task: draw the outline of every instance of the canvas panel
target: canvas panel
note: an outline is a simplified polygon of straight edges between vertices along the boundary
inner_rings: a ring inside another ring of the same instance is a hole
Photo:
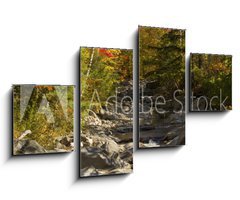
[[[232,110],[232,55],[202,54],[192,53],[190,56],[190,89],[189,110],[195,112],[208,112],[223,111]]]
[[[73,116],[74,86],[48,85],[13,85],[13,155],[39,154],[52,153],[69,152],[73,151]]]
[[[185,30],[139,26],[139,148],[168,147],[172,146],[185,145]]]
[[[133,155],[133,129],[132,118],[133,114],[132,110],[133,92],[132,69],[132,50],[120,49],[95,48],[81,47],[80,52],[80,72],[81,78],[80,87],[80,109],[81,137],[80,176],[83,177],[107,175],[124,174],[132,172],[133,162],[132,153]]]

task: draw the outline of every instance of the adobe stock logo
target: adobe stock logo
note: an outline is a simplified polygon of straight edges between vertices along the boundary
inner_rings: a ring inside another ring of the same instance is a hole
[[[154,111],[155,112],[159,114],[164,114],[170,112],[177,113],[182,114],[180,113],[185,113],[185,109],[184,104],[185,98],[184,93],[182,90],[178,89],[174,91],[171,99],[167,98],[166,99],[163,95],[153,96],[149,96],[144,94],[144,87],[142,86],[140,97],[139,106],[139,112],[145,114],[150,113],[151,115]],[[106,99],[104,107],[106,111],[110,112],[128,114],[132,114],[133,112],[133,97],[129,95],[125,95],[120,97],[120,93],[116,87],[115,91],[115,95],[110,96]],[[97,89],[94,89],[94,90],[91,96],[91,100],[89,106],[89,110],[92,110],[92,107],[97,104],[101,107],[102,107],[102,103],[101,105],[102,100]]]
[[[68,118],[69,118],[68,113],[68,87],[66,86],[48,86],[28,85],[24,85],[20,87],[20,121],[30,120],[29,117],[31,115],[36,116],[37,114],[44,115],[46,118],[47,123],[51,123],[51,124],[55,123],[56,119],[60,119],[61,120],[66,119],[67,122]]]
[[[133,106],[133,100],[132,96],[128,95],[125,95],[122,97],[119,96],[120,92],[119,93],[118,88],[115,89],[115,94],[111,96],[110,96],[106,99],[105,104],[104,106],[107,112],[121,113],[126,114],[131,114],[133,113],[133,109],[132,104]],[[89,107],[89,110],[92,110],[93,105],[96,105],[95,100],[102,109],[102,103],[101,105],[102,100],[97,89],[94,89],[91,99]]]
[[[199,96],[194,96],[194,95],[193,91],[190,98],[191,111],[224,111],[228,110],[225,104],[229,97],[228,96],[224,96],[223,98],[223,94],[222,89],[219,89],[219,95],[215,95],[211,97],[203,96],[205,95]]]
[[[173,92],[172,97],[167,99],[166,97],[162,95],[152,96],[148,96],[144,94],[145,87],[143,86],[141,86],[140,103],[140,113],[151,113],[152,115],[153,111],[154,111],[159,114],[164,114],[170,112],[177,113],[182,114],[180,113],[185,113],[184,100],[185,102],[184,91],[179,89],[178,89]]]

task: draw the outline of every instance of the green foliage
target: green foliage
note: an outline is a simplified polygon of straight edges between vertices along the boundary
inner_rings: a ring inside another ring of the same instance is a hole
[[[184,90],[185,86],[185,31],[183,30],[171,29],[163,28],[143,27],[139,27],[139,39],[140,61],[139,59],[140,67],[140,80],[153,81],[157,82],[158,86],[163,86],[166,88],[164,92],[168,92],[170,96],[176,89],[180,89]],[[164,91],[159,90],[159,94]]]
[[[200,54],[191,54],[191,88],[194,96],[205,96],[210,99],[214,96],[218,96],[219,98],[220,93],[220,89],[221,89],[223,101],[227,97],[229,98],[225,101],[225,105],[230,109],[232,105],[232,85],[231,87],[232,81],[232,70],[231,72],[232,64],[232,57],[228,55],[222,55]],[[213,101],[213,107],[219,108],[219,101]]]
[[[81,113],[82,117],[87,115],[90,104],[91,103],[91,109],[97,112],[100,110],[101,106],[104,106],[107,98],[115,94],[115,90],[121,83],[126,82],[132,80],[132,50],[111,49],[99,48],[90,48],[84,47],[80,49],[81,61],[81,72],[80,70],[81,78]],[[81,125],[84,126],[83,121],[81,121]],[[93,100],[92,104],[91,102],[92,98]]]
[[[55,139],[60,136],[68,135],[73,133],[73,99],[74,101],[73,93],[74,87],[72,86],[35,86],[34,87],[28,103],[24,112],[21,117],[21,108],[20,103],[29,98],[29,96],[24,93],[21,93],[21,88],[26,86],[15,85],[13,88],[13,97],[14,119],[14,139],[17,139],[23,132],[27,130],[31,130],[32,134],[27,137],[34,140],[37,142],[47,150],[53,150],[55,147]],[[49,122],[46,116],[47,109],[50,110],[54,122]],[[45,106],[41,106],[41,103],[44,97],[46,97],[49,107]],[[67,101],[67,106],[65,111],[63,106],[60,102]],[[67,87],[67,94],[67,99],[63,99],[66,95],[64,92],[66,91],[66,87]],[[56,87],[58,87],[58,92],[57,94]],[[39,112],[40,107],[41,107],[41,112]]]

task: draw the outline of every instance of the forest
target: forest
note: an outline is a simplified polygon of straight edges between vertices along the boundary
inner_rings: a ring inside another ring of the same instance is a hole
[[[80,107],[81,111],[80,115],[81,123],[81,142],[80,177],[128,173],[132,172],[132,151],[133,147],[132,142],[133,137],[132,132],[132,74],[132,50],[120,49],[99,48],[81,47],[80,52],[80,75],[81,79],[80,86]]]
[[[185,144],[185,30],[165,28],[149,27],[139,26],[139,68],[140,76],[139,80],[140,94],[139,98],[140,116],[139,122],[140,126],[139,147],[141,148],[162,147],[180,145]]]
[[[198,54],[192,53],[190,57],[190,76],[191,74],[190,81],[191,87],[190,94],[191,98],[190,103],[190,111],[223,111],[232,109],[232,56],[228,55],[202,54]]]
[[[140,54],[140,81],[146,81],[150,80],[157,81],[159,85],[165,86],[169,90],[163,91],[172,94],[176,88],[184,88],[185,81],[184,77],[185,71],[185,30],[180,30],[163,28],[141,27],[139,29],[140,38],[139,42]]]
[[[73,151],[73,100],[74,86],[30,85],[13,85],[13,138],[14,142],[13,151],[14,155],[35,154],[65,152]]]

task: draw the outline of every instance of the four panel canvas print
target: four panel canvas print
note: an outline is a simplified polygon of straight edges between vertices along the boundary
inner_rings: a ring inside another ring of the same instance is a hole
[[[190,56],[190,96],[189,107],[190,111],[197,111],[195,112],[203,111],[207,111],[211,112],[216,111],[221,111],[232,110],[232,56],[230,55],[203,54],[192,53]]]
[[[139,106],[139,148],[166,147],[181,145],[185,145],[185,30],[162,28],[139,26]]]
[[[133,164],[133,125],[132,121],[133,113],[132,109],[133,95],[132,60],[133,55],[132,50],[122,49],[95,48],[81,47],[80,52],[80,73],[81,77],[80,86],[80,107],[81,111],[80,116],[81,129],[80,138],[81,142],[80,171],[80,177],[108,175],[120,174],[124,174],[132,172]]]
[[[80,177],[88,177],[131,173],[133,169],[133,50],[127,49],[88,47],[80,47],[80,54],[80,163]],[[138,93],[138,147],[143,149],[161,147],[173,147],[185,144],[185,30],[177,29],[139,26],[138,33],[139,40]],[[74,127],[74,85],[43,85],[25,84],[23,85],[13,85],[13,155],[42,154],[51,153],[70,152],[74,150],[74,138],[73,133]],[[232,55],[204,54],[190,53],[189,78],[189,111],[221,111],[232,110]]]
[[[73,151],[73,116],[74,86],[50,85],[13,85],[13,155],[39,154],[52,153],[69,152]]]

